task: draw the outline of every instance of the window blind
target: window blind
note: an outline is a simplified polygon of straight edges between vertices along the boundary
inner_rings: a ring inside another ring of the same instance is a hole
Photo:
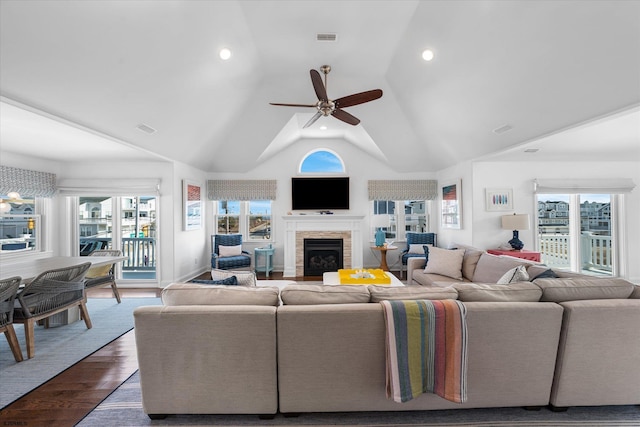
[[[209,200],[237,200],[241,201],[256,200],[276,200],[277,180],[209,180],[207,183],[207,195]]]
[[[5,195],[10,192],[18,192],[21,196],[44,197],[52,197],[57,191],[55,174],[24,169],[0,165],[0,193]]]
[[[150,196],[159,195],[160,184],[161,180],[156,178],[133,178],[129,179],[62,179],[59,183],[59,194],[66,196]]]
[[[564,179],[560,180],[538,179],[534,180],[534,192],[544,194],[575,194],[579,193],[600,194],[618,194],[631,192],[635,187],[633,180],[626,178],[620,178],[618,179]]]
[[[368,180],[368,194],[369,200],[435,200],[438,196],[436,180]]]

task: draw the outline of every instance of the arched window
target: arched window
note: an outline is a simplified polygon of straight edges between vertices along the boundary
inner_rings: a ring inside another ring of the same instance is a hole
[[[340,157],[334,152],[330,150],[322,148],[323,149],[317,149],[310,152],[304,157],[300,164],[299,172],[303,174],[310,173],[345,173],[345,168],[344,163]]]

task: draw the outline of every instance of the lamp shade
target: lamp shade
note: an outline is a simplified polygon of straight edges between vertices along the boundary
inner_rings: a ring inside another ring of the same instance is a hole
[[[528,214],[515,214],[511,215],[506,215],[501,217],[502,223],[502,228],[508,230],[529,230],[529,224],[530,220]]]
[[[373,215],[371,219],[371,223],[372,227],[377,228],[384,227],[388,227],[390,226],[390,222],[389,215],[383,214],[379,214],[377,215]]]

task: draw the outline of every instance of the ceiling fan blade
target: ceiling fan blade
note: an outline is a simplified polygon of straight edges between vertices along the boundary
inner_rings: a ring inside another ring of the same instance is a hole
[[[312,83],[316,94],[319,100],[324,101],[328,100],[326,89],[323,82],[319,72],[315,69],[311,69],[310,72]]]
[[[360,120],[359,119],[343,110],[337,108],[330,114],[333,116],[338,119],[354,126],[359,124]]]
[[[336,107],[344,108],[368,102],[379,98],[383,96],[383,91],[379,89],[375,89],[343,97],[338,99],[334,101]]]
[[[309,127],[319,119],[322,115],[322,114],[319,110],[303,127],[303,128],[307,128]]]
[[[316,105],[314,104],[298,104],[280,103],[270,103],[270,105],[278,106],[282,106],[301,107],[316,107]]]

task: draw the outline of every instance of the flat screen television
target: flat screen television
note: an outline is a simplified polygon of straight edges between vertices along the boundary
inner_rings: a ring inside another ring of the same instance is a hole
[[[332,210],[336,209],[345,210],[349,209],[349,177],[292,177],[292,210]]]

